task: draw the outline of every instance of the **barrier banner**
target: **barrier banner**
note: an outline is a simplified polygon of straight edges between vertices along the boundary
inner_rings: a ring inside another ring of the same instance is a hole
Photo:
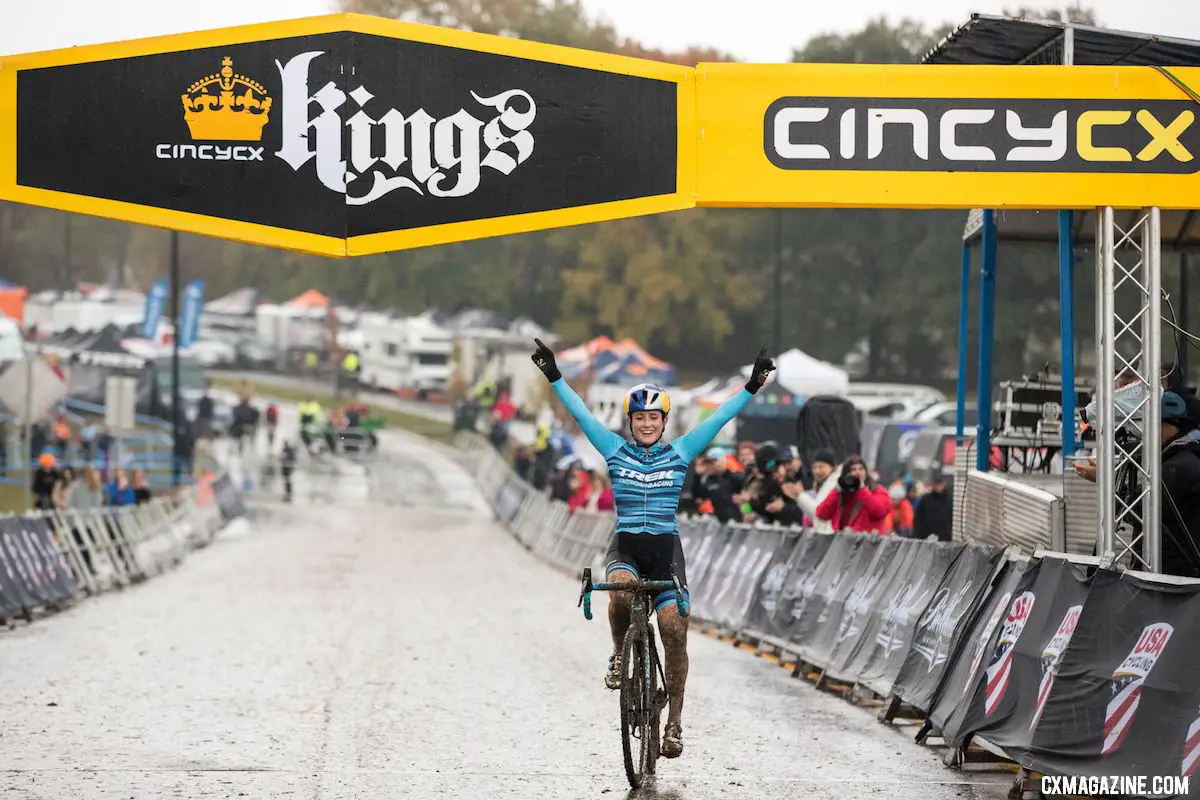
[[[964,547],[956,555],[950,568],[938,585],[929,604],[917,620],[911,642],[893,686],[892,692],[914,708],[927,711],[931,708],[938,689],[967,630],[978,606],[983,603],[1002,554],[1002,550],[970,544]]]
[[[50,600],[60,600],[74,597],[78,590],[78,583],[55,539],[55,535],[49,521],[43,518],[18,518],[14,521],[18,526],[27,549],[41,565],[41,576]]]
[[[701,542],[693,561],[693,555],[685,549],[684,553],[687,564],[689,590],[694,606],[698,597],[702,601],[706,594],[706,587],[711,585],[717,575],[720,562],[728,552],[731,540],[734,535],[734,528],[724,525],[711,529]],[[706,613],[700,612],[697,616],[708,619]]]
[[[788,637],[795,621],[801,616],[806,605],[814,590],[821,566],[835,540],[841,538],[831,534],[822,534],[806,531],[802,535],[788,559],[782,589],[772,608],[770,596],[765,594],[761,604],[770,615],[764,633],[777,638]]]
[[[223,473],[213,482],[213,488],[217,504],[223,518],[226,521],[245,516],[246,508],[242,496],[227,473]]]
[[[4,608],[17,611],[72,597],[77,592],[77,583],[57,548],[48,522],[44,519],[24,518],[0,519],[0,538],[5,556]]]
[[[774,554],[780,538],[779,532],[767,529],[750,529],[733,559],[728,576],[723,582],[714,601],[715,622],[731,627],[743,627],[763,571]]]
[[[856,535],[838,534],[833,536],[824,556],[816,568],[802,579],[794,594],[790,613],[791,619],[786,635],[788,640],[802,649],[808,646],[818,628],[818,620],[823,619],[822,614],[853,563],[862,544],[862,537]]]
[[[6,619],[18,615],[25,609],[37,605],[37,601],[27,588],[28,581],[25,576],[25,565],[16,552],[17,542],[10,536],[5,536],[3,527],[0,527],[0,618]]]
[[[965,544],[930,541],[905,540],[911,547],[912,556],[903,571],[898,572],[887,596],[881,597],[873,609],[871,619],[861,638],[862,644],[848,670],[859,681],[885,697],[890,694],[894,683],[904,664],[906,655],[913,640],[918,620],[927,608]]]
[[[519,478],[514,475],[509,475],[500,485],[492,504],[499,521],[506,526],[514,520],[522,505],[529,491],[529,487]]]
[[[724,594],[723,590],[732,580],[734,567],[739,553],[745,554],[744,546],[749,531],[745,527],[727,527],[729,535],[721,549],[716,553],[711,566],[706,572],[699,591],[690,591],[695,606],[700,609],[699,614],[700,618],[717,622],[718,607],[715,601]],[[691,579],[689,575],[689,589],[691,584]]]
[[[29,551],[20,528],[20,520],[15,518],[0,520],[0,535],[12,561],[15,565],[17,574],[22,587],[22,607],[29,608],[44,604],[52,598],[42,578],[40,564]]]
[[[834,647],[843,615],[856,587],[860,594],[864,590],[867,574],[884,539],[876,534],[852,534],[860,543],[836,582],[830,584],[827,599],[816,618],[812,632],[801,644],[802,654],[807,661],[824,668]]]
[[[1008,561],[994,583],[984,603],[977,608],[966,635],[959,640],[952,656],[952,663],[936,693],[927,720],[943,735],[948,743],[956,739],[964,718],[969,699],[975,687],[977,676],[987,664],[985,660],[993,635],[1000,627],[1009,611],[1011,601],[1032,583],[1032,575],[1025,580],[1025,565]]]
[[[780,602],[791,567],[791,557],[801,546],[807,536],[803,532],[789,531],[777,537],[776,546],[756,586],[745,620],[745,629],[761,634],[772,635],[771,621]]]
[[[1097,571],[1035,730],[1032,745],[1021,753],[1038,770],[1050,774],[1191,776],[1196,784],[1200,738],[1200,687],[1197,683],[1196,644],[1200,639],[1200,585],[1166,586],[1103,569]]]
[[[984,734],[989,741],[1003,747],[1026,748],[1031,744],[1033,730],[1055,678],[1058,665],[1075,629],[1088,594],[1087,569],[1062,560],[1047,558],[1029,568],[1021,581],[1028,589],[1015,593],[1003,624],[989,642],[987,666],[976,675],[976,687],[968,705],[958,735],[959,741],[967,741],[972,734]]]
[[[890,590],[896,578],[907,570],[907,562],[915,551],[903,545],[921,543],[887,535],[875,547],[875,553],[865,572],[856,581],[846,601],[833,641],[826,667],[827,676],[840,680],[850,680],[847,667],[865,638],[873,609],[884,597],[890,597]]]

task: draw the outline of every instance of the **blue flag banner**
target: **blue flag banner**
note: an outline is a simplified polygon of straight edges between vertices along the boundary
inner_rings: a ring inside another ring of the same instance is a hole
[[[141,333],[143,339],[153,339],[165,307],[168,289],[168,279],[160,279],[153,284],[147,294]]]
[[[178,334],[180,348],[188,348],[197,341],[200,319],[203,304],[204,284],[204,279],[195,279],[186,287],[182,301],[181,315]]]

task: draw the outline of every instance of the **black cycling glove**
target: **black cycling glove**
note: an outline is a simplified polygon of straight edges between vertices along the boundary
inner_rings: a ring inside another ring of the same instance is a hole
[[[543,373],[550,382],[554,383],[562,377],[556,363],[553,351],[549,348],[539,339],[534,338],[537,347],[531,357],[532,361]]]
[[[774,361],[767,356],[767,348],[762,348],[755,360],[750,379],[745,385],[746,390],[754,394],[764,385],[770,372],[776,369]]]

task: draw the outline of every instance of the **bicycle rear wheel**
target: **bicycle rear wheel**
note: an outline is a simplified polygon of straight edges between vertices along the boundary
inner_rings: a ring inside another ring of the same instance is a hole
[[[622,650],[622,673],[620,694],[622,745],[626,773],[632,788],[637,789],[641,787],[645,777],[653,772],[654,755],[650,751],[656,744],[657,735],[654,729],[652,700],[654,695],[647,685],[647,675],[653,681],[652,665],[648,656],[648,625],[643,621],[635,619],[627,630]]]

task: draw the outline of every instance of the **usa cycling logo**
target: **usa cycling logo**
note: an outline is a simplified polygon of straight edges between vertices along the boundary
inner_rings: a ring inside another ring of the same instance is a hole
[[[991,715],[1004,695],[1011,676],[1012,660],[1013,651],[1027,623],[1036,598],[1034,593],[1027,591],[1018,596],[1013,602],[1002,630],[991,663],[986,670],[985,715]]]
[[[1074,605],[1067,610],[1057,630],[1044,647],[1041,658],[1042,675],[1034,713],[1029,726],[1030,731],[1034,730],[1043,711],[1064,652],[1070,641],[1076,628],[1083,605]]]
[[[1104,742],[1101,755],[1106,756],[1117,750],[1127,734],[1140,702],[1141,687],[1161,655],[1173,632],[1173,625],[1159,622],[1146,626],[1129,654],[1112,675],[1112,698],[1107,707],[1104,729]]]
[[[1011,596],[1011,592],[1005,592],[996,605],[986,626],[980,633],[975,653],[969,673],[963,687],[960,699],[965,698],[968,692],[973,686],[974,678],[991,634],[1000,620]]]

